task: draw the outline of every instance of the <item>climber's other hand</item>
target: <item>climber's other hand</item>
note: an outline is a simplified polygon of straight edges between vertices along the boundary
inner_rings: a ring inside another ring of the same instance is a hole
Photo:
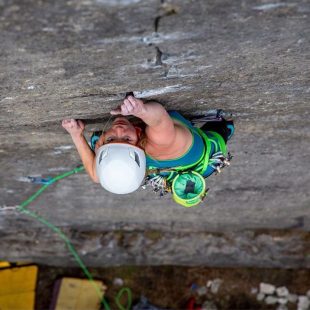
[[[66,130],[71,136],[74,135],[79,135],[83,134],[84,128],[85,130],[85,124],[80,120],[70,119],[66,119],[62,121],[62,127],[66,129]]]

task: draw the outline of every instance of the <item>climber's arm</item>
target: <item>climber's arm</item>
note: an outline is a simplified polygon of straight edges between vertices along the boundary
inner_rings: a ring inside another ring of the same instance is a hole
[[[152,102],[145,104],[145,112],[140,117],[147,125],[145,130],[147,138],[149,143],[162,147],[166,147],[168,148],[173,145],[176,139],[177,129],[173,121],[164,107],[160,104],[156,102]]]
[[[67,131],[70,135],[77,149],[82,161],[86,171],[94,182],[99,183],[99,181],[96,172],[96,166],[95,155],[89,146],[83,134],[85,127],[84,123],[80,120],[76,121],[75,119],[62,120],[62,125]]]
[[[90,177],[95,183],[99,183],[99,180],[96,173],[96,161],[94,152],[92,151],[87,142],[84,136],[85,135],[73,135],[75,136],[71,136],[74,143],[81,158],[81,159],[86,171]]]
[[[132,96],[129,96],[120,107],[112,111],[111,114],[133,115],[143,120],[147,124],[145,131],[147,139],[146,138],[145,150],[148,154],[156,158],[164,156],[167,159],[172,159],[181,156],[187,152],[193,141],[193,137],[189,129],[182,125],[174,122],[162,105],[156,102],[150,102],[145,105],[143,101]]]
[[[173,121],[165,109],[160,103],[154,102],[150,102],[146,104],[140,99],[138,99],[130,95],[119,108],[111,111],[112,114],[133,115],[143,120],[146,124],[146,134],[149,142],[153,143],[159,146],[168,147],[172,145],[175,141],[176,129]]]

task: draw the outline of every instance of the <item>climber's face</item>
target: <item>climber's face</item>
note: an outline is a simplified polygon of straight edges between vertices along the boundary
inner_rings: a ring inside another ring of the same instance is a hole
[[[103,133],[104,139],[104,144],[111,143],[126,143],[134,145],[136,145],[139,139],[139,136],[141,132],[141,128],[135,127],[126,117],[120,116],[122,117],[117,117],[113,122],[110,128]]]

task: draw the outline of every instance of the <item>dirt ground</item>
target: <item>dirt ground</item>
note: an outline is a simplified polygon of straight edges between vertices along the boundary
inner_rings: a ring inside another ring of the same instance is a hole
[[[142,267],[130,266],[128,267],[121,267],[94,269],[90,269],[95,279],[103,280],[107,286],[106,299],[110,305],[111,309],[118,309],[115,303],[114,299],[121,287],[115,284],[115,278],[119,278],[123,280],[125,286],[131,289],[132,293],[133,305],[139,301],[141,295],[145,296],[149,302],[158,307],[168,309],[186,309],[186,304],[191,297],[194,297],[197,305],[202,304],[207,300],[211,301],[219,309],[276,309],[277,305],[266,305],[266,303],[257,301],[256,296],[252,291],[254,288],[258,288],[261,282],[270,283],[277,287],[286,286],[291,294],[304,295],[310,288],[310,270],[272,269],[246,269],[242,268],[230,269],[220,269],[200,267],[180,267],[176,266],[154,267]],[[84,278],[82,271],[76,268],[58,268],[43,266],[39,266],[39,276],[37,290],[36,309],[48,309],[51,301],[53,288],[55,280],[65,276]],[[217,277],[223,281],[217,293],[213,294],[209,289],[206,294],[199,296],[197,289],[206,285],[207,281],[216,279]],[[287,309],[297,309],[296,304],[288,303]]]

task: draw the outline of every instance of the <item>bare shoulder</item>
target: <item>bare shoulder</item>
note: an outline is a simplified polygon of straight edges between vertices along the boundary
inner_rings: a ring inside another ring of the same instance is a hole
[[[148,139],[145,146],[145,150],[147,154],[157,159],[162,160],[173,159],[181,156],[186,153],[192,144],[193,138],[192,134],[189,129],[180,122],[171,118],[172,122],[173,130],[169,132],[165,132],[161,134],[160,139],[155,141],[155,143],[153,139]]]

